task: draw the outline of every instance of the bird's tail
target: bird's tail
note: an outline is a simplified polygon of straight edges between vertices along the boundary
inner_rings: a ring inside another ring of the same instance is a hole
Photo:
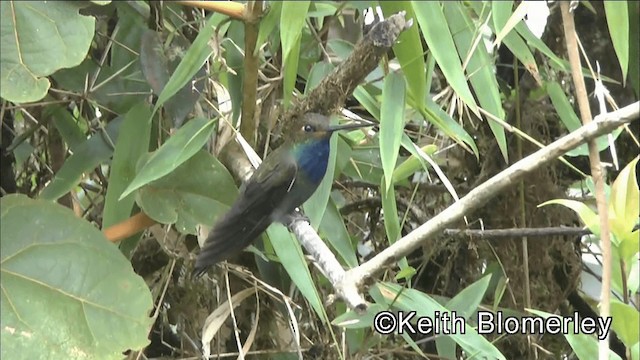
[[[232,210],[219,220],[209,234],[200,252],[197,257],[195,267],[193,271],[192,276],[196,277],[201,275],[210,267],[221,261],[225,260],[240,252],[261,234],[270,225],[271,221],[268,216],[252,216],[249,214],[237,212]]]

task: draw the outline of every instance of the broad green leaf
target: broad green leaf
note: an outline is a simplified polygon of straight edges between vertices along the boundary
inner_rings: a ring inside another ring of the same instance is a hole
[[[629,18],[627,1],[604,1],[604,7],[609,31],[614,48],[621,68],[623,84],[625,83],[627,75],[629,59]]]
[[[468,286],[445,304],[446,308],[452,311],[457,311],[458,315],[462,316],[466,319],[469,319],[473,312],[477,309],[481,302],[489,285],[491,279],[491,275],[487,275],[476,281],[472,284]]]
[[[148,151],[151,127],[151,111],[147,104],[139,104],[133,108],[124,116],[124,120],[121,126],[121,130],[122,136],[118,137],[111,165],[109,176],[109,184],[105,200],[102,227],[106,228],[123,220],[129,217],[134,203],[133,195],[118,201],[120,195],[129,183],[133,180],[135,173],[136,165],[141,156],[145,155]]]
[[[391,244],[395,243],[400,237],[401,232],[399,215],[397,208],[394,188],[386,186],[384,179],[381,185],[382,206],[384,214],[384,224],[388,242]]]
[[[306,83],[304,93],[306,95],[319,84],[321,80],[325,77],[334,69],[334,65],[326,61],[321,61],[316,63],[315,63],[310,71],[309,76]]]
[[[387,240],[389,244],[395,243],[401,236],[401,220],[397,208],[395,194],[395,188],[392,186],[386,186],[384,178],[380,186],[385,231],[387,236]],[[404,257],[398,261],[401,270],[407,269],[408,265],[406,257]]]
[[[547,92],[557,113],[563,123],[569,131],[574,131],[582,126],[581,122],[564,92],[558,83],[553,81],[551,81],[546,83]],[[583,144],[567,153],[568,156],[588,156],[588,148],[587,144]],[[601,151],[609,147],[609,142],[606,135],[597,138],[596,141],[598,151]],[[622,129],[620,129],[613,132],[612,135],[615,139],[621,133]]]
[[[119,201],[118,199],[125,188],[134,179],[136,166],[140,158],[148,152],[151,128],[151,110],[147,104],[142,103],[133,107],[124,117],[121,134],[117,140],[109,174],[109,184],[105,198],[102,227],[104,229],[128,218],[131,214],[135,200],[131,195]],[[136,244],[139,237],[135,235],[121,242],[121,247],[127,256]]]
[[[503,39],[503,43],[525,67],[530,72],[536,77],[538,76],[538,68],[530,49],[517,32],[511,30]],[[506,24],[512,12],[513,1],[495,1],[491,3],[492,22],[488,25],[493,29],[494,33],[498,33]],[[483,10],[483,4],[471,2],[470,4],[479,16]]]
[[[284,61],[283,78],[283,100],[284,108],[287,109],[291,106],[291,99],[293,95],[294,90],[298,72],[298,65],[300,58],[300,52],[301,38],[297,38],[297,41],[293,45],[293,47],[289,53],[289,57]]]
[[[50,86],[47,76],[62,68],[70,68],[80,64],[84,59],[94,37],[95,17],[80,15],[78,11],[88,3],[65,1],[44,2],[36,1],[0,1],[0,44],[2,48],[0,55],[0,96],[6,100],[18,103],[31,102],[41,100],[46,94]]]
[[[154,180],[158,179],[168,174],[187,160],[203,147],[208,140],[214,128],[215,121],[201,118],[189,121],[167,140],[159,149],[154,152],[138,172],[133,180],[118,199],[123,199],[132,192]]]
[[[275,252],[291,279],[316,312],[324,324],[329,322],[328,317],[325,311],[323,301],[321,300],[312,277],[310,273],[300,244],[294,236],[282,225],[278,223],[274,223],[265,231],[270,239]]]
[[[385,77],[382,97],[380,127],[379,137],[381,158],[387,189],[393,185],[392,178],[396,164],[404,127],[405,90],[406,86],[403,74],[392,72]]]
[[[474,312],[479,306],[489,286],[492,277],[491,273],[478,280],[464,289],[445,304],[446,308],[452,311],[456,311],[456,315],[461,316],[468,320]],[[438,337],[436,340],[436,346],[438,350],[438,354],[442,356],[449,356],[455,358],[456,351],[455,342],[449,337]]]
[[[71,210],[48,201],[33,200],[21,195],[9,195],[1,199],[0,264],[2,295],[0,299],[2,358],[59,359],[79,358],[94,359],[122,359],[123,351],[143,349],[148,343],[147,337],[153,321],[149,316],[153,306],[151,294],[143,279],[134,273],[131,265],[114,244],[108,242],[100,231],[88,222],[77,217]]]
[[[276,27],[279,21],[281,14],[281,7],[284,2],[271,2],[267,13],[263,17],[260,22],[260,26],[256,43],[255,54],[258,54],[260,47],[264,44],[268,37]]]
[[[440,313],[451,313],[450,310],[443,306],[426,294],[414,289],[403,288],[397,284],[385,283],[379,283],[372,287],[371,292],[377,292],[383,296],[386,303],[394,308],[405,311],[416,311],[416,317],[428,317],[434,320],[436,311]],[[449,336],[468,353],[470,357],[486,358],[505,359],[498,349],[469,325],[465,324],[464,334],[457,330]]]
[[[300,41],[310,3],[310,1],[291,1],[283,2],[282,5],[280,20],[280,32],[282,48],[282,58],[284,59],[283,70],[283,87],[284,93],[283,102],[286,110],[290,105],[290,101],[295,84],[298,69],[298,65],[300,54]]]
[[[504,121],[505,117],[493,63],[481,39],[477,46],[472,48],[477,36],[483,36],[476,31],[476,26],[468,15],[466,9],[461,3],[451,2],[444,2],[444,12],[456,46],[463,59],[473,50],[468,62],[466,69],[469,79],[480,104],[484,109],[496,117]],[[508,151],[505,130],[500,124],[489,118],[488,123],[495,137],[504,159],[508,164]]]
[[[165,102],[179,91],[190,81],[203,65],[206,60],[214,51],[209,44],[216,28],[219,23],[225,19],[225,16],[216,13],[211,15],[203,27],[200,28],[196,38],[187,51],[184,57],[171,76],[158,97],[153,113],[155,113]]]
[[[575,333],[571,331],[567,334],[563,335],[577,356],[581,360],[589,360],[594,358],[594,354],[598,354],[598,341],[596,337],[582,333]],[[544,318],[559,317],[558,315],[554,315],[543,311],[531,309],[526,309],[527,311]],[[622,360],[619,356],[610,349],[609,354],[609,360]]]
[[[578,214],[582,221],[593,234],[599,236],[600,232],[600,228],[598,215],[590,208],[582,202],[577,201],[573,200],[559,199],[555,199],[542,203],[537,207],[540,207],[552,204],[557,204],[562,205],[571,209]]]
[[[611,302],[612,328],[625,345],[629,348],[636,344],[640,341],[640,312],[634,307],[632,305],[626,304],[616,300],[612,300]]]
[[[322,221],[319,226],[319,231],[323,234],[326,239],[326,241],[344,261],[345,264],[350,268],[356,267],[358,263],[354,248],[351,241],[350,234],[348,233],[341,215],[335,203],[332,199],[329,199]]]
[[[75,152],[65,160],[64,164],[56,174],[53,179],[42,191],[39,198],[47,200],[56,200],[70,191],[79,183],[84,174],[91,171],[100,164],[108,160],[111,156],[113,152],[113,146],[117,140],[121,123],[123,118],[119,117],[108,123],[105,129],[94,134],[93,136],[77,147]]]
[[[136,201],[148,216],[157,221],[164,224],[175,224],[176,229],[183,234],[197,234],[197,228],[199,224],[211,225],[216,217],[229,208],[236,196],[237,190],[233,179],[224,166],[215,158],[204,150],[200,150],[193,156],[179,166],[169,174],[142,187],[136,194]]]
[[[291,1],[283,2],[282,5],[280,20],[280,32],[282,48],[282,59],[289,59],[289,56],[294,50],[301,37],[302,32],[305,22],[310,3],[310,1]]]
[[[46,117],[51,117],[56,128],[67,145],[72,151],[76,150],[78,146],[86,141],[86,137],[83,130],[80,127],[77,121],[68,110],[59,105],[47,106],[44,111]]]
[[[581,122],[559,84],[553,81],[551,81],[546,83],[547,92],[557,113],[560,117],[560,119],[569,131],[574,131],[580,127],[581,127]],[[565,154],[568,156],[581,156],[588,155],[588,149],[587,144],[583,144]],[[605,143],[608,141],[604,138]]]
[[[407,84],[410,95],[419,108],[423,107],[427,90],[426,83],[425,64],[423,60],[423,50],[418,27],[412,26],[401,34],[393,47],[393,51],[397,58],[406,77]],[[415,17],[410,1],[380,1],[379,4],[386,18],[387,17],[401,11],[406,11],[406,19],[414,19]]]
[[[480,115],[475,101],[468,86],[456,48],[439,2],[428,2],[412,1],[413,8],[425,40],[431,52],[434,56],[439,66],[448,82],[457,94],[471,110],[480,118]]]
[[[244,57],[243,50],[244,32],[244,26],[242,22],[232,21],[226,33],[226,38],[223,44],[225,60],[227,65],[230,69],[234,70],[236,74],[226,71],[222,73],[220,77],[222,83],[229,93],[232,105],[233,113],[233,123],[235,124],[239,121],[243,104],[243,93],[242,89],[243,79],[243,71]]]
[[[621,242],[618,246],[620,249],[622,259],[627,259],[637,253],[639,248],[639,239],[638,232],[632,232],[633,227],[638,223],[638,216],[640,213],[640,194],[638,186],[636,171],[636,164],[640,158],[637,157],[620,172],[611,189],[609,208],[609,222],[611,225],[611,230],[617,239]]]

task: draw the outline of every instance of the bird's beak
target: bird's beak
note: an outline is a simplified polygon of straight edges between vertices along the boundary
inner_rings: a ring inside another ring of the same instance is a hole
[[[370,126],[374,126],[374,124],[370,123],[350,123],[352,124],[335,125],[329,126],[327,130],[327,132],[332,132],[342,130],[354,129],[359,128]]]

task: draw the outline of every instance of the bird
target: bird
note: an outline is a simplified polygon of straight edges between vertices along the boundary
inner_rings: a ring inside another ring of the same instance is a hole
[[[326,172],[330,149],[330,138],[336,131],[359,128],[372,125],[367,123],[354,123],[339,125],[331,125],[330,117],[317,113],[309,112],[293,117],[283,131],[284,143],[270,153],[252,175],[246,183],[242,185],[238,196],[227,213],[218,219],[209,233],[197,257],[192,276],[197,277],[203,274],[209,268],[217,263],[228,259],[241,251],[250,244],[274,222],[279,222],[287,225],[292,218],[294,210],[301,205],[316,191]]]

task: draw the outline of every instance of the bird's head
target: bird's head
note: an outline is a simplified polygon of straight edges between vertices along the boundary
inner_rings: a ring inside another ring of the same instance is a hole
[[[306,113],[300,117],[294,118],[288,128],[289,139],[295,142],[304,142],[308,140],[317,140],[328,139],[335,131],[359,128],[369,126],[372,124],[364,123],[357,123],[338,125],[331,125],[330,117],[316,113]]]

